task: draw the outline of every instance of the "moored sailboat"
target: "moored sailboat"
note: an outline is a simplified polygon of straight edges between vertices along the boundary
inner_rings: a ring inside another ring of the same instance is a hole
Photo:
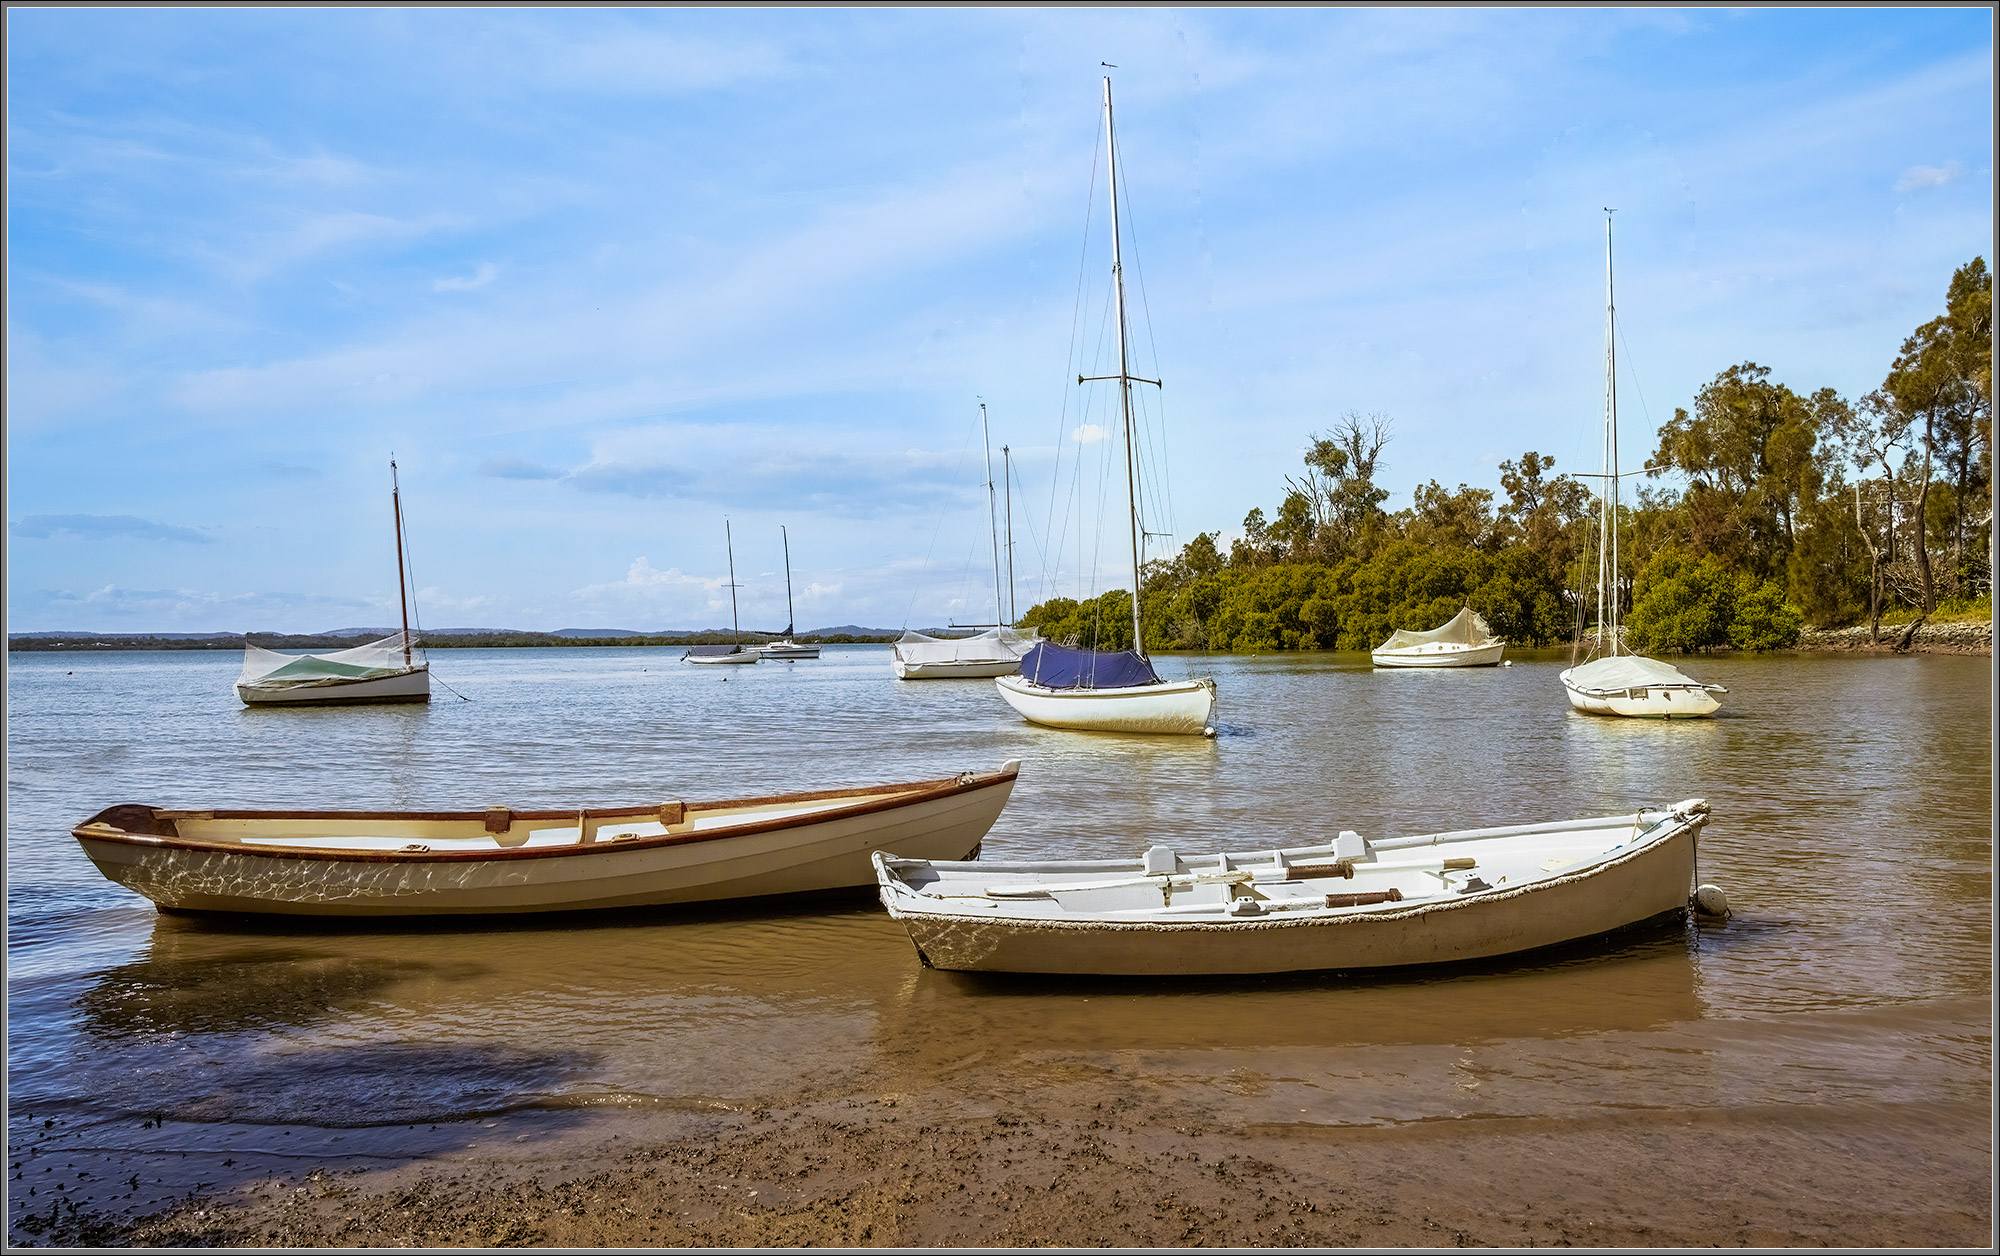
[[[1441,668],[1495,666],[1502,661],[1507,642],[1494,636],[1483,618],[1467,606],[1444,625],[1429,631],[1395,630],[1389,639],[1372,651],[1371,660],[1377,668]]]
[[[895,676],[903,680],[990,678],[1016,673],[1022,657],[1032,647],[1038,636],[1033,630],[1024,634],[1011,627],[1011,616],[1002,616],[1000,552],[991,463],[987,408],[984,402],[979,403],[989,499],[989,525],[994,557],[995,623],[984,631],[965,637],[937,637],[907,629],[891,648]]]
[[[1141,523],[1134,447],[1131,387],[1134,382],[1157,383],[1130,374],[1121,254],[1115,132],[1110,78],[1104,78],[1104,107],[1110,194],[1113,295],[1118,344],[1118,374],[1102,378],[1117,380],[1123,421],[1131,531],[1133,645],[1129,651],[1096,651],[1040,642],[1022,659],[1018,675],[999,676],[995,681],[1002,698],[1028,721],[1064,729],[1134,733],[1211,734],[1216,691],[1212,678],[1170,682],[1160,679],[1146,652],[1140,594],[1142,587]]]
[[[789,556],[788,532],[781,525],[781,537],[783,541],[786,573],[788,619],[786,628],[780,639],[757,646],[757,651],[763,658],[777,660],[816,659],[820,656],[820,647],[816,644],[800,644],[793,639],[795,624]]]
[[[402,627],[400,633],[347,650],[321,655],[290,655],[258,647],[246,639],[242,670],[234,686],[241,702],[251,706],[288,706],[428,702],[431,694],[428,663],[410,630],[408,585],[404,555],[405,541],[397,466],[392,457],[392,507],[396,540]]]
[[[729,524],[725,519],[725,533],[728,556],[729,583],[732,607],[732,631],[735,641],[730,645],[698,645],[690,647],[684,654],[683,660],[695,664],[711,665],[754,664],[762,657],[756,649],[741,645],[733,564],[733,540],[730,535]]]
[[[1617,410],[1615,298],[1612,262],[1611,211],[1607,209],[1607,308],[1606,407],[1603,488],[1599,495],[1599,542],[1596,585],[1598,605],[1597,628],[1585,662],[1559,673],[1572,707],[1590,714],[1651,718],[1683,718],[1711,716],[1719,707],[1723,687],[1694,680],[1665,662],[1630,653],[1623,645],[1620,621],[1619,562],[1619,480]]]

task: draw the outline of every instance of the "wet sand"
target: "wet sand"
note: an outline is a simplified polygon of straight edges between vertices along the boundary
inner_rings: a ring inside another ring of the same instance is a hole
[[[229,1153],[109,1155],[64,1147],[58,1134],[16,1154],[15,1189],[39,1180],[38,1198],[63,1199],[17,1217],[15,1242],[48,1245],[435,1247],[470,1246],[1744,1246],[1991,1247],[1990,1114],[1953,1105],[1886,1104],[1804,1112],[1780,1106],[1702,1112],[1643,1109],[1591,1119],[1473,1118],[1382,1128],[1232,1122],[1227,1104],[1190,1108],[1114,1084],[1086,1106],[1062,1090],[1000,1110],[972,1111],[948,1089],[892,1095],[854,1093],[782,1109],[572,1120],[543,1113],[435,1130],[458,1146],[384,1164],[380,1154],[268,1155],[240,1140]],[[256,1145],[288,1139],[265,1129]]]

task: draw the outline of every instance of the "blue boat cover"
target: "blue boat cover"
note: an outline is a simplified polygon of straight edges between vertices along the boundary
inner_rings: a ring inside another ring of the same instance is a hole
[[[1035,684],[1056,689],[1100,689],[1127,688],[1160,683],[1151,663],[1133,651],[1103,652],[1062,646],[1040,641],[1022,658],[1019,675]]]

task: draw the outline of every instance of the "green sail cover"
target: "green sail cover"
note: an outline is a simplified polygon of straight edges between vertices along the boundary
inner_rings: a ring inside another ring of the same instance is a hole
[[[406,659],[404,634],[400,633],[353,649],[322,655],[289,655],[246,644],[243,669],[237,683],[263,689],[282,689],[312,687],[391,677],[424,668],[428,662],[412,640]]]

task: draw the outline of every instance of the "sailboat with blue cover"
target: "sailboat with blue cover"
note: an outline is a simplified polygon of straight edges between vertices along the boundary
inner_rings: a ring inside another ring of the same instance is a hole
[[[1096,378],[1117,380],[1122,407],[1131,524],[1133,648],[1123,651],[1100,651],[1040,642],[1022,658],[1018,674],[995,678],[999,693],[1025,720],[1064,729],[1135,733],[1212,735],[1216,688],[1210,677],[1168,682],[1159,676],[1146,653],[1141,604],[1141,529],[1133,435],[1131,385],[1136,382],[1159,384],[1130,375],[1120,240],[1115,132],[1110,77],[1103,80],[1112,230],[1112,272],[1119,359],[1118,375]]]

